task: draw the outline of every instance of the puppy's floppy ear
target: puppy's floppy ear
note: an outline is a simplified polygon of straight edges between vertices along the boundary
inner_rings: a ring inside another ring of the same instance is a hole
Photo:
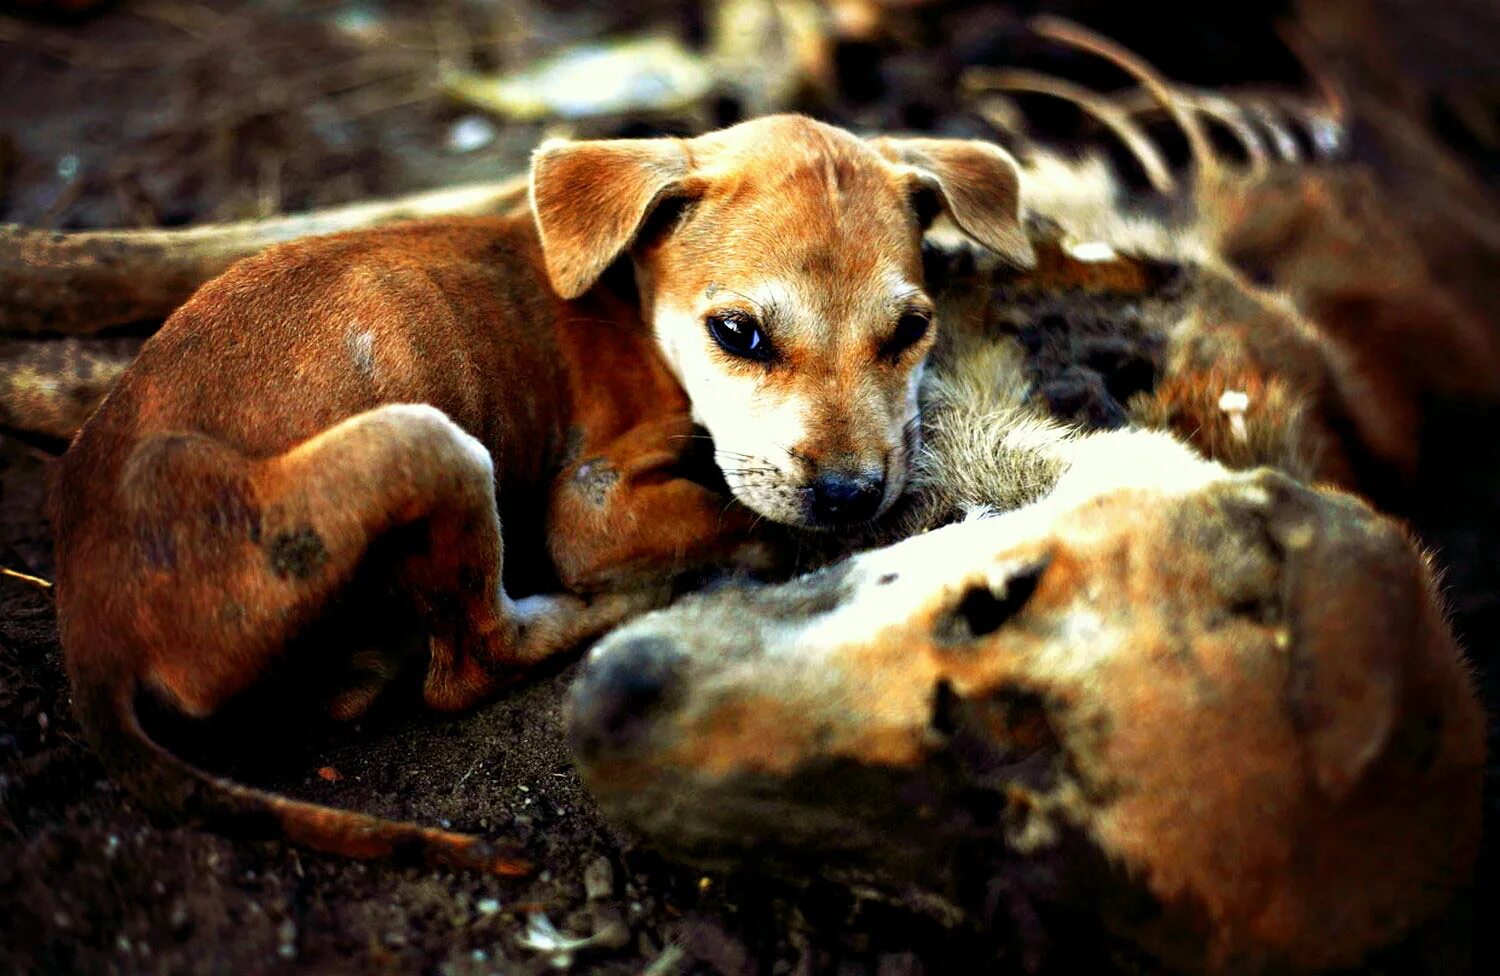
[[[1018,266],[1031,267],[1035,262],[1034,252],[1022,229],[1018,165],[1010,155],[996,145],[976,140],[880,137],[871,140],[873,147],[889,160],[910,170],[915,190],[925,190],[936,195],[946,213],[964,233]]]
[[[628,248],[654,207],[679,187],[688,170],[688,157],[679,139],[647,139],[584,141],[548,140],[533,153],[531,172],[531,199],[548,275],[554,289],[565,299],[577,298],[589,289],[616,258]]]

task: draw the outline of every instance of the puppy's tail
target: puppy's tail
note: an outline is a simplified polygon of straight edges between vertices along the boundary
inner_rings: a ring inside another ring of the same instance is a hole
[[[357,859],[386,859],[511,876],[527,875],[531,869],[514,848],[492,843],[480,837],[425,827],[300,801],[249,787],[211,774],[188,763],[154,740],[141,724],[135,704],[142,689],[134,678],[75,672],[73,676],[77,710],[86,735],[109,771],[151,811],[181,821],[199,824],[236,836],[257,839],[282,839],[310,849]]]

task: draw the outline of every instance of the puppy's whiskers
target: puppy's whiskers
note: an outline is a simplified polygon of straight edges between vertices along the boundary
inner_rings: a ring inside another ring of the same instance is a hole
[[[741,477],[757,475],[766,476],[776,474],[775,469],[762,467],[764,468],[753,468],[721,469],[724,476],[736,476]]]
[[[787,455],[791,459],[812,466],[814,461],[810,456],[792,447],[773,442],[776,447]]]

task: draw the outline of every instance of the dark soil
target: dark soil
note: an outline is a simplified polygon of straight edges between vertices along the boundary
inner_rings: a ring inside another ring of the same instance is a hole
[[[110,782],[76,734],[48,591],[18,579],[0,576],[0,973],[161,972],[543,973],[552,960],[517,941],[538,916],[570,935],[618,934],[579,956],[575,968],[596,973],[972,973],[985,952],[972,938],[831,887],[794,893],[663,865],[605,826],[578,782],[563,744],[559,705],[573,668],[540,678],[466,717],[442,720],[397,702],[353,729],[332,730],[308,717],[276,713],[278,726],[240,728],[233,774],[292,796],[519,841],[537,870],[513,880],[341,860],[152,822]],[[469,152],[448,148],[454,122],[473,114],[432,94],[438,56],[481,67],[515,63],[554,42],[663,20],[694,36],[702,19],[661,4],[570,3],[548,11],[477,3],[158,3],[120,3],[76,24],[0,18],[0,219],[59,228],[177,224],[299,209],[518,172],[541,128],[494,123],[494,141]],[[1014,56],[1020,19],[1002,8],[953,3],[920,21],[922,51],[856,44],[838,52],[840,94],[820,115],[869,127],[975,130],[951,103],[958,66]],[[1216,22],[1182,25],[1191,43],[1166,46],[1138,5],[1053,4],[1116,34],[1179,77],[1208,84],[1296,77],[1268,24],[1283,4],[1236,5]],[[1497,532],[1468,518],[1493,519],[1500,473],[1450,465],[1456,446],[1433,471],[1465,479],[1464,508],[1434,503],[1428,515],[1452,558],[1458,622],[1473,649],[1490,646],[1496,633]],[[0,565],[50,579],[54,568],[43,506],[48,466],[60,446],[0,434]],[[1494,440],[1492,417],[1457,413],[1457,422]],[[363,33],[373,12],[389,32],[373,42]],[[651,131],[657,123],[621,123],[619,131]]]
[[[341,861],[269,843],[236,842],[204,831],[152,824],[110,781],[81,741],[70,713],[50,595],[32,584],[0,578],[0,919],[0,968],[7,972],[340,972],[541,973],[549,960],[516,944],[531,915],[541,914],[571,935],[585,935],[624,923],[622,944],[586,953],[581,961],[589,971],[635,973],[669,942],[689,947],[688,959],[704,957],[711,972],[753,971],[763,960],[725,929],[740,928],[745,914],[717,879],[663,869],[648,858],[628,859],[583,792],[563,744],[559,705],[573,668],[534,682],[469,716],[447,721],[395,707],[361,726],[330,732],[308,717],[280,715],[284,727],[244,731],[239,752],[275,743],[275,754],[227,770],[292,796],[519,841],[537,870],[522,881]],[[0,564],[50,576],[50,543],[42,512],[47,456],[6,437],[0,444]],[[755,952],[786,951],[773,936]],[[315,735],[298,734],[303,720],[314,724]],[[893,972],[871,950],[858,953]]]

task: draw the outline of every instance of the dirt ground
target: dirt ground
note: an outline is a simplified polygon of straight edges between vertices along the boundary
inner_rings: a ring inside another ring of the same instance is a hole
[[[538,870],[529,879],[511,880],[341,861],[270,844],[246,844],[196,830],[153,826],[103,774],[71,722],[50,597],[33,586],[0,580],[0,802],[0,918],[4,918],[0,961],[5,972],[327,972],[542,973],[551,969],[549,958],[516,945],[531,916],[542,915],[570,934],[618,933],[579,960],[592,973],[637,973],[669,943],[679,945],[660,971],[751,972],[764,968],[755,952],[797,956],[771,939],[752,950],[728,929],[772,931],[771,923],[750,917],[779,911],[765,896],[750,910],[720,880],[662,868],[647,857],[628,859],[583,792],[564,748],[559,708],[572,668],[531,683],[474,714],[451,722],[392,709],[355,728],[259,730],[276,744],[276,759],[228,771],[297,797],[519,841]],[[41,574],[50,572],[49,540],[41,515],[46,456],[6,438],[0,445],[0,559]],[[885,973],[911,971],[911,959],[856,945],[849,950]],[[337,770],[338,782],[322,780],[319,770]],[[264,747],[252,729],[245,748]],[[782,906],[780,924],[796,923]]]
[[[151,822],[110,781],[77,736],[61,666],[51,596],[29,583],[0,576],[0,973],[547,973],[569,961],[522,944],[544,919],[568,935],[595,937],[571,965],[593,973],[838,973],[843,976],[1016,970],[1016,960],[992,957],[981,938],[828,886],[795,891],[664,865],[604,824],[577,780],[561,738],[560,702],[572,665],[527,684],[467,717],[440,720],[397,703],[348,730],[300,717],[238,731],[242,757],[225,771],[297,797],[519,841],[537,870],[512,880],[345,861]],[[701,37],[702,16],[664,4],[284,3],[153,1],[119,4],[75,24],[0,17],[0,220],[60,228],[180,224],[288,211],[518,172],[543,128],[501,124],[443,99],[434,90],[439,61],[484,68],[517,64],[558,41],[659,22]],[[929,54],[857,46],[839,51],[837,98],[818,107],[823,117],[870,127],[969,132],[976,124],[952,107],[954,66],[1000,59],[1014,40],[1014,12],[960,3],[923,24]],[[1457,624],[1472,648],[1492,646],[1500,627],[1494,498],[1500,495],[1500,446],[1483,465],[1453,463],[1458,450],[1438,451],[1427,484],[1464,487],[1460,506],[1434,500],[1426,514],[1429,537],[1447,555]],[[1280,4],[1248,4],[1190,31],[1196,43],[1166,48],[1139,22],[1108,11],[1090,21],[1146,53],[1176,76],[1206,83],[1282,78],[1295,70],[1277,50],[1266,14]],[[54,564],[43,508],[48,465],[63,445],[0,433],[0,565],[51,579]],[[1457,415],[1443,443],[1493,432],[1493,415]],[[1489,881],[1474,906],[1482,939],[1497,904]],[[659,120],[622,122],[605,134],[660,131]],[[1433,56],[1434,71],[1456,71],[1454,59]],[[721,102],[713,111],[733,119],[736,106]],[[1097,5],[1052,4],[1071,14]]]

